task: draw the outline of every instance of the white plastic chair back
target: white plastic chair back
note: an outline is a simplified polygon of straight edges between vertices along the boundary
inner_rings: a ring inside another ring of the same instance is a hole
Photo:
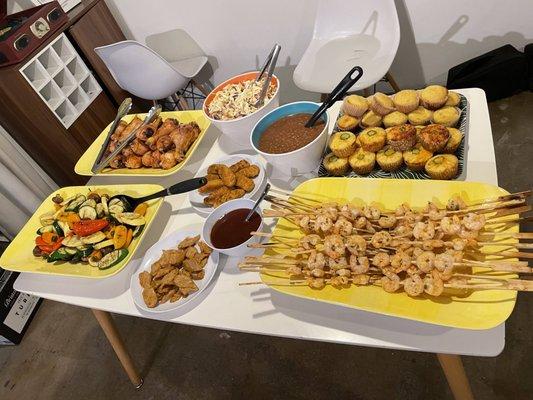
[[[304,90],[322,93],[329,93],[351,68],[356,65],[360,65],[364,69],[363,77],[352,87],[351,91],[364,89],[379,81],[388,71],[394,59],[400,41],[400,28],[394,0],[361,0],[357,1],[325,0],[319,0],[312,40],[295,70],[293,76],[296,85]]]
[[[167,62],[154,51],[138,42],[131,40],[127,40],[109,45],[95,48],[95,52],[99,55],[120,87],[136,96],[144,99],[153,100],[163,99],[168,97],[185,87],[189,80],[177,71]]]

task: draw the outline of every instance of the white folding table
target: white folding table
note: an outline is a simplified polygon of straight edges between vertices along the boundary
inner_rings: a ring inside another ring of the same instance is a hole
[[[257,280],[257,274],[252,272],[239,272],[237,265],[238,259],[222,257],[217,275],[210,286],[196,299],[179,312],[163,314],[146,313],[135,306],[129,290],[131,276],[137,269],[145,251],[160,238],[178,229],[201,226],[203,219],[190,206],[188,194],[166,197],[155,221],[128,266],[115,276],[100,280],[21,273],[15,284],[16,290],[60,302],[92,309],[98,321],[111,343],[133,384],[140,387],[142,381],[114,325],[110,313],[114,313],[210,328],[291,338],[393,349],[436,353],[456,399],[468,399],[473,398],[459,355],[496,356],[503,350],[505,342],[505,323],[490,330],[463,330],[416,322],[283,295],[264,287],[238,286],[239,282]],[[469,119],[467,169],[467,180],[498,185],[493,142],[485,93],[479,89],[457,90],[466,96],[470,104]],[[233,144],[219,134],[216,128],[211,127],[193,157],[185,168],[170,177],[165,178],[95,177],[90,180],[91,185],[126,183],[154,183],[169,185],[194,176],[196,171],[228,153],[238,153]],[[281,176],[272,176],[270,182],[275,186],[287,189],[295,187],[300,181],[289,181]],[[329,111],[335,116],[340,107],[340,101]]]

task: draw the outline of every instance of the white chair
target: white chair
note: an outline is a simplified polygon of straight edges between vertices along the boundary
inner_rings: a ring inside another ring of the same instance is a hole
[[[361,0],[357,1],[333,0],[319,0],[312,40],[304,53],[293,74],[293,78],[296,85],[303,90],[328,94],[353,66],[358,65],[362,67],[364,72],[362,78],[352,87],[350,91],[362,90],[370,87],[386,76],[395,90],[399,90],[396,84],[388,72],[393,61],[399,44],[400,36],[399,23],[394,0]]]
[[[105,64],[113,77],[121,88],[140,98],[156,101],[170,97],[184,109],[188,108],[187,104],[176,94],[185,88],[190,79],[182,74],[153,50],[136,41],[126,40],[94,49]]]

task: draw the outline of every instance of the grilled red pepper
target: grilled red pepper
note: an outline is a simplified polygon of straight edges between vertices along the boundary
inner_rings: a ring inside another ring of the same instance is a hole
[[[36,245],[38,246],[40,250],[44,252],[49,254],[60,248],[63,240],[63,237],[58,237],[58,238],[53,244],[49,244],[44,241],[41,236],[38,236],[35,240]]]
[[[83,220],[74,223],[72,229],[76,235],[81,237],[90,235],[99,231],[103,229],[108,226],[109,222],[105,219],[98,219],[94,220]]]

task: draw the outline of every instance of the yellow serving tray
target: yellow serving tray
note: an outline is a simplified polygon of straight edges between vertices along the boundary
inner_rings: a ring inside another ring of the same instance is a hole
[[[96,158],[104,142],[112,123],[107,126],[89,147],[75,165],[75,171],[78,175],[91,176],[153,176],[160,177],[170,175],[182,168],[196,149],[203,138],[211,122],[203,115],[203,111],[199,110],[194,110],[190,111],[182,111],[162,112],[160,115],[164,121],[169,118],[175,118],[181,123],[197,122],[201,130],[200,134],[193,144],[187,152],[184,160],[168,170],[157,168],[148,168],[130,169],[126,168],[116,169],[106,168],[97,174],[93,174],[91,170],[94,164]],[[143,120],[147,113],[143,114],[132,114],[125,116],[122,120],[129,123],[136,115]]]
[[[375,286],[352,286],[347,289],[336,289],[329,285],[321,290],[315,290],[305,286],[280,286],[288,283],[287,279],[276,277],[282,276],[283,272],[261,273],[262,281],[281,293],[387,315],[451,327],[477,330],[493,328],[506,320],[513,310],[516,299],[516,292],[507,290],[484,290],[460,293],[456,296],[435,298],[427,297],[412,298],[401,292],[390,294]],[[444,206],[451,195],[460,195],[468,202],[475,202],[509,193],[505,190],[488,184],[456,181],[442,181],[335,178],[320,178],[303,182],[293,193],[325,201],[349,201],[356,204],[369,203],[377,204],[383,209],[393,210],[405,201],[415,209],[423,208],[429,200]],[[274,230],[274,234],[296,237],[303,236],[291,222],[281,219]],[[518,225],[514,225],[508,232],[518,232]],[[486,246],[482,250],[489,251],[495,247]],[[498,276],[513,277],[516,275],[503,275]]]
[[[129,252],[126,258],[120,263],[108,269],[100,270],[86,263],[72,264],[67,262],[61,263],[49,263],[42,258],[35,257],[32,252],[35,245],[36,231],[41,226],[39,217],[43,214],[54,210],[52,199],[58,193],[65,199],[78,193],[86,195],[91,191],[98,190],[99,193],[106,193],[112,196],[118,194],[125,194],[134,197],[141,197],[162,190],[163,186],[151,184],[125,184],[123,185],[75,186],[62,188],[50,195],[40,206],[4,252],[0,258],[0,267],[10,271],[91,278],[105,278],[116,274],[126,266],[139,244],[143,239],[162,203],[162,199],[151,200],[145,216],[146,224],[140,235],[132,241],[128,248]]]

